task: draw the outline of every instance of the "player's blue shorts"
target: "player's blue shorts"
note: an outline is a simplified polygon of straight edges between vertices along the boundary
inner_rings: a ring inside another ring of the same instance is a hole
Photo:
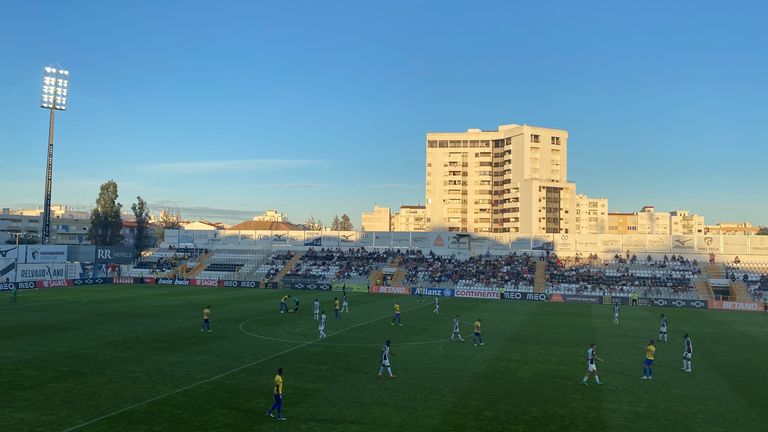
[[[647,366],[653,366],[653,359],[650,359],[646,358],[644,362],[644,365]]]

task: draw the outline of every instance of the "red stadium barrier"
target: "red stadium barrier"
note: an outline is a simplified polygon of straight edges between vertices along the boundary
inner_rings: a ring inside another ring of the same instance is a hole
[[[73,279],[67,279],[65,280],[43,280],[35,282],[37,289],[42,288],[63,287],[69,287],[73,286]]]
[[[370,287],[370,293],[389,294],[410,294],[412,290],[408,287],[400,286],[377,286],[375,285]]]
[[[714,300],[716,301],[709,301],[710,309],[728,310],[747,311],[764,311],[765,307],[763,303],[757,302],[746,302],[730,301]]]
[[[192,279],[191,281],[191,285],[198,286],[208,286],[217,287],[222,286],[221,281],[220,281],[216,279]]]

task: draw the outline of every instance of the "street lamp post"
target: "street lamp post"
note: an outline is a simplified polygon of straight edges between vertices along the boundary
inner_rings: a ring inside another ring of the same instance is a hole
[[[54,131],[54,115],[56,110],[66,110],[67,106],[68,92],[68,85],[69,71],[60,68],[52,67],[45,67],[44,72],[41,99],[41,108],[50,109],[48,146],[46,176],[43,219],[41,240],[41,244],[49,244],[50,238],[51,198]]]

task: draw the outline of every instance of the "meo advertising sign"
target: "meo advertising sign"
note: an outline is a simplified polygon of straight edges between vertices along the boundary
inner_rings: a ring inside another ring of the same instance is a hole
[[[259,281],[247,281],[229,280],[225,280],[221,282],[223,287],[229,287],[252,288],[259,288]]]
[[[484,290],[462,289],[456,289],[454,293],[455,297],[468,298],[496,299],[500,299],[500,292],[497,290]]]
[[[538,301],[542,302],[547,301],[547,296],[543,293],[534,293],[518,292],[515,291],[511,292],[505,292],[505,300],[528,301]]]
[[[371,286],[370,293],[389,294],[410,294],[412,290],[408,287],[400,286]]]
[[[0,291],[10,290],[17,289],[32,289],[36,288],[35,282],[12,282],[0,283]]]

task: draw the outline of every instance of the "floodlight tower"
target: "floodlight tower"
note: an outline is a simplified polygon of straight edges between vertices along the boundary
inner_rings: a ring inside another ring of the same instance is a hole
[[[41,108],[50,109],[49,132],[47,162],[45,192],[41,244],[49,244],[50,238],[51,198],[53,154],[54,132],[54,115],[56,110],[60,110],[64,111],[67,107],[69,71],[56,67],[45,67],[44,70],[41,100]]]

